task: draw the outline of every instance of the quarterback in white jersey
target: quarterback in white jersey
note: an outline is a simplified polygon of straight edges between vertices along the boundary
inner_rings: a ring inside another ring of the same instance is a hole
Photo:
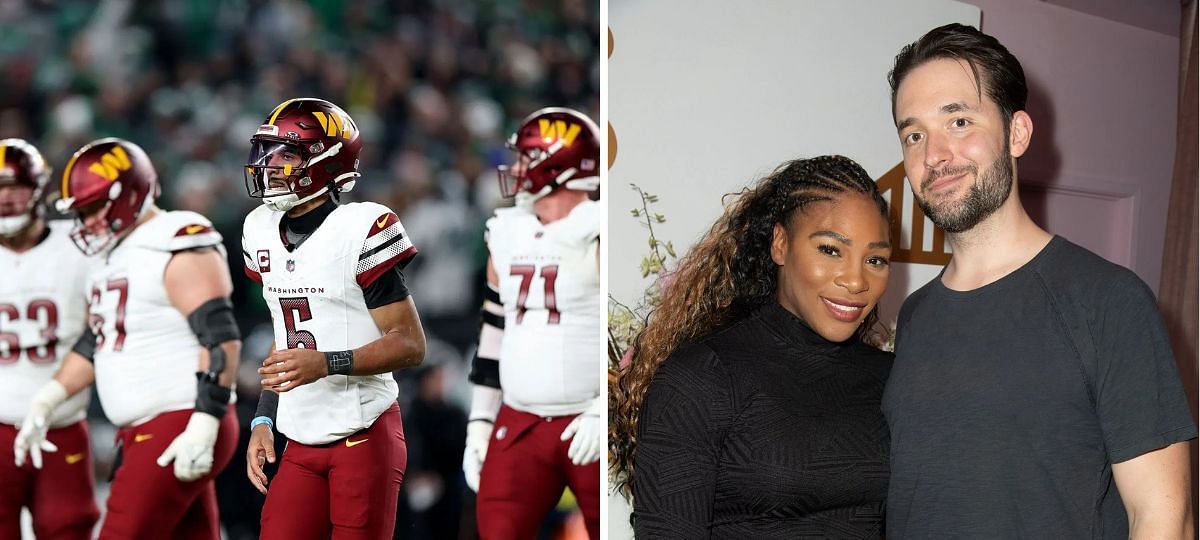
[[[339,204],[340,193],[349,192],[358,179],[358,155],[363,143],[354,121],[342,109],[324,99],[289,99],[274,109],[252,138],[245,176],[248,194],[265,202],[247,216],[243,231],[243,258],[247,276],[260,283],[273,320],[275,343],[261,370],[263,389],[247,452],[247,476],[267,496],[262,515],[261,539],[350,537],[389,538],[394,531],[398,496],[408,458],[392,371],[418,365],[424,358],[425,341],[417,311],[400,272],[417,252],[397,216],[384,206],[370,202]],[[289,441],[269,491],[263,461],[274,462],[273,426]]]
[[[27,416],[36,391],[52,379],[64,357],[85,329],[86,301],[83,282],[92,260],[75,250],[68,235],[70,224],[63,221],[47,222],[43,216],[41,195],[51,173],[37,149],[21,139],[0,139],[0,266],[6,273],[0,283],[0,397],[0,456],[15,452],[0,461],[0,524],[0,538],[19,538],[21,507],[30,508],[34,533],[40,538],[89,538],[100,514],[93,497],[93,479],[87,426],[84,420],[90,392],[78,392],[45,419],[47,432],[45,444],[28,448],[28,464],[25,449],[16,442],[19,427]],[[43,460],[42,450],[54,451]]]
[[[384,335],[373,320],[363,291],[395,266],[403,266],[417,253],[396,215],[384,206],[369,202],[338,205],[329,200],[331,211],[309,238],[291,250],[278,232],[283,213],[262,205],[246,218],[243,240],[245,262],[252,278],[262,285],[263,297],[272,314],[277,350],[301,348],[316,351],[354,350],[378,339]],[[309,445],[318,445],[336,441],[369,427],[384,411],[397,402],[398,387],[390,372],[360,375],[331,375],[280,393],[275,427],[290,440]]]
[[[576,495],[591,539],[599,538],[599,459],[606,435],[604,413],[602,335],[604,306],[599,285],[599,244],[600,206],[588,197],[599,185],[599,138],[597,126],[586,116],[571,109],[546,108],[526,118],[509,142],[519,155],[514,166],[499,168],[503,194],[517,197],[517,206],[498,210],[487,223],[488,282],[479,347],[470,378],[474,385],[464,464],[468,485],[477,490],[477,519],[481,539],[533,538],[545,516],[567,486]]]
[[[117,425],[121,462],[115,472],[100,538],[170,537],[175,538],[218,538],[219,532],[213,477],[231,460],[237,440],[236,416],[231,408],[233,375],[240,352],[240,341],[228,297],[232,289],[220,237],[206,218],[191,212],[163,212],[153,205],[159,188],[155,171],[143,149],[122,139],[102,139],[81,147],[64,169],[60,208],[77,212],[78,222],[70,236],[82,253],[100,256],[86,277],[89,327],[53,378],[36,393],[16,443],[21,448],[38,446],[45,435],[44,424],[64,401],[93,382],[107,417]]]

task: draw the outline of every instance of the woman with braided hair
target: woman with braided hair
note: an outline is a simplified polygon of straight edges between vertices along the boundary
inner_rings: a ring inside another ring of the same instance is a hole
[[[889,439],[879,404],[893,357],[871,345],[876,303],[887,287],[891,249],[886,204],[870,176],[855,162],[839,155],[788,161],[757,184],[740,192],[704,237],[683,258],[668,290],[637,342],[631,365],[618,380],[611,438],[615,453],[612,466],[633,500],[633,525],[638,538],[879,538],[887,488]]]

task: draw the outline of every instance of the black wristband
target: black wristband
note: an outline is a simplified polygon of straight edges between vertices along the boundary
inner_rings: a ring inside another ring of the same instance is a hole
[[[353,369],[353,352],[348,350],[343,351],[324,352],[326,360],[328,373],[330,375],[350,375]]]
[[[195,406],[195,411],[207,413],[219,419],[225,415],[231,394],[231,389],[219,385],[217,381],[207,373],[197,372],[197,395]]]

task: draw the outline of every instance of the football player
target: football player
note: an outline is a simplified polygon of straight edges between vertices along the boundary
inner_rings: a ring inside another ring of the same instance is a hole
[[[499,168],[502,194],[517,198],[515,207],[498,209],[487,225],[488,269],[481,336],[470,379],[474,383],[463,467],[469,487],[477,490],[477,522],[482,539],[533,539],[542,521],[568,485],[578,501],[591,539],[599,538],[600,454],[606,435],[601,336],[603,305],[599,287],[599,204],[588,197],[599,185],[599,130],[589,117],[568,108],[545,108],[526,118],[508,143],[517,153],[515,164]]]
[[[261,519],[262,539],[327,538],[390,538],[394,528],[399,491],[408,459],[392,371],[418,365],[424,358],[425,342],[421,322],[400,270],[418,253],[394,212],[373,202],[343,203],[338,199],[356,184],[362,140],[353,119],[339,107],[322,99],[290,99],[277,106],[253,135],[244,177],[249,195],[264,202],[246,217],[242,241],[246,275],[262,285],[262,294],[272,314],[275,342],[261,369],[263,389],[247,453],[247,473],[252,483],[267,496]],[[268,492],[263,461],[275,462],[272,427],[289,441]]]
[[[51,381],[64,356],[85,329],[86,301],[84,282],[91,261],[72,246],[68,236],[71,225],[68,221],[46,221],[41,201],[51,173],[38,149],[21,139],[0,139],[0,267],[6,270],[0,285],[0,397],[0,486],[0,538],[20,538],[20,508],[28,506],[37,538],[90,539],[100,513],[95,502],[89,439],[85,418],[90,392],[79,392],[44,420],[47,430],[44,442],[28,448],[16,442],[19,427],[28,413],[36,391]],[[43,456],[42,451],[56,452]]]
[[[205,217],[189,211],[160,211],[154,202],[160,190],[156,173],[145,151],[128,141],[110,138],[90,142],[75,153],[63,170],[61,211],[73,210],[78,218],[70,237],[82,253],[103,256],[88,274],[89,328],[68,354],[54,378],[36,393],[17,440],[18,454],[43,445],[47,425],[62,404],[94,382],[102,407],[118,430],[119,457],[99,538],[220,538],[214,478],[231,460],[238,439],[235,412],[228,406],[241,345],[229,298],[232,287],[220,236]]]

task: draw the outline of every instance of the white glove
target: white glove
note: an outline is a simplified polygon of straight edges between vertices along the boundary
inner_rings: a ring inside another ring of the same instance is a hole
[[[560,440],[565,441],[571,438],[571,443],[568,449],[568,456],[576,466],[587,465],[598,460],[605,442],[607,426],[602,417],[606,407],[606,396],[598,396],[586,411],[574,418],[563,431]]]
[[[30,455],[33,466],[39,470],[42,466],[42,451],[53,452],[57,451],[57,446],[45,439],[49,428],[49,417],[55,408],[69,397],[67,391],[63,385],[56,380],[52,379],[37,391],[30,401],[29,409],[14,443],[15,464],[19,467],[23,465],[26,453]]]
[[[467,425],[466,444],[463,459],[463,469],[465,478],[468,485],[472,490],[478,492],[482,467],[487,451],[496,418],[501,405],[502,393],[500,389],[482,385],[473,385],[471,404],[469,415],[470,420]]]
[[[474,491],[478,493],[482,466],[486,456],[487,450],[493,429],[493,423],[483,419],[471,420],[467,425],[466,446],[463,459],[463,470],[467,485]]]
[[[165,467],[174,460],[174,473],[177,479],[186,482],[197,480],[210,472],[213,465],[213,448],[215,444],[220,423],[220,419],[208,413],[193,412],[184,431],[174,439],[156,461],[159,466]]]

